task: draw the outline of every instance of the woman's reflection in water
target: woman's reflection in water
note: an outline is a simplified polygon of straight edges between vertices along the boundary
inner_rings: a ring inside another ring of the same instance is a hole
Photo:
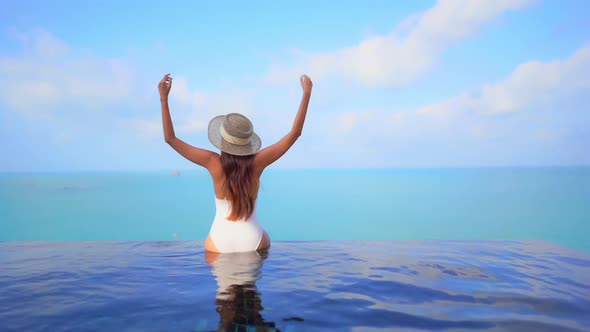
[[[211,270],[217,281],[218,287],[216,298],[216,310],[219,314],[220,320],[218,331],[280,331],[273,322],[265,322],[260,313],[263,309],[261,302],[261,298],[256,286],[256,281],[261,278],[261,269],[263,262],[268,256],[268,251],[257,251],[237,253],[217,253],[205,251],[206,262],[211,266]]]

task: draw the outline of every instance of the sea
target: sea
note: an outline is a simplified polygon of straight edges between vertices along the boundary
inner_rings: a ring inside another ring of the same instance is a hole
[[[523,168],[396,169],[374,170],[268,170],[263,174],[257,205],[257,216],[273,241],[339,240],[492,239],[545,240],[590,254],[590,167],[563,167]],[[0,241],[104,241],[205,240],[216,212],[212,181],[204,169],[173,172],[0,173]]]

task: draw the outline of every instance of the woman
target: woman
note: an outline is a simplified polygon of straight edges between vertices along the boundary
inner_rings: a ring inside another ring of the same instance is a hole
[[[212,144],[221,150],[221,154],[192,146],[176,137],[169,111],[168,97],[172,84],[172,77],[167,73],[158,84],[161,103],[162,117],[165,140],[169,145],[185,158],[207,169],[213,180],[216,208],[216,215],[205,243],[205,250],[219,253],[267,250],[270,246],[270,237],[258,222],[255,209],[260,177],[265,168],[280,158],[295,142],[301,135],[312,90],[312,82],[306,74],[300,77],[303,94],[299,109],[290,132],[276,143],[260,150],[261,142],[249,119],[238,113],[217,116],[210,121],[208,128],[208,136]]]

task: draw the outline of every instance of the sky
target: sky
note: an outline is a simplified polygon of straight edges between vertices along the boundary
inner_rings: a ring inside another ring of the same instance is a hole
[[[249,117],[265,148],[289,132],[301,99],[300,74],[310,75],[314,87],[302,136],[286,155],[270,167],[277,168],[335,168],[484,167],[590,165],[590,1],[475,0],[407,1],[301,1],[291,2],[264,1],[184,2],[116,1],[7,1],[0,13],[0,172],[118,171],[192,169],[196,167],[164,143],[157,83],[166,72],[175,78],[169,100],[176,136],[195,146],[216,150],[206,137],[207,124],[215,115],[239,112]]]

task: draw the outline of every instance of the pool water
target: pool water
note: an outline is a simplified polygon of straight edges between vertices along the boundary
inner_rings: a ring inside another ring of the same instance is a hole
[[[590,255],[544,241],[433,241],[274,241],[269,252],[212,255],[203,253],[203,243],[198,241],[0,242],[0,331],[432,331],[588,331],[590,324]]]

